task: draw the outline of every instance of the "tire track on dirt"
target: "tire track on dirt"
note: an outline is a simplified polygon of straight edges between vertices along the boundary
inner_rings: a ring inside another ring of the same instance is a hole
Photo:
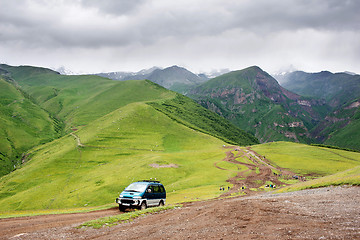
[[[243,149],[238,146],[227,146],[226,148],[230,150],[226,152],[226,157],[222,161],[244,166],[248,168],[248,170],[238,171],[235,176],[228,179],[227,181],[234,186],[231,189],[225,193],[224,193],[219,197],[224,197],[229,196],[233,194],[240,193],[248,195],[251,194],[255,194],[262,190],[259,188],[271,184],[265,184],[268,182],[272,182],[271,186],[287,185],[279,179],[284,173],[291,176],[295,175],[295,173],[270,164],[270,161],[263,156],[253,150],[249,147]],[[252,163],[247,163],[237,160],[239,158],[245,158]],[[216,165],[220,162],[214,164],[218,169],[230,171],[235,171],[222,168]],[[278,174],[272,171],[274,170],[282,174]],[[236,155],[232,152],[237,151]]]

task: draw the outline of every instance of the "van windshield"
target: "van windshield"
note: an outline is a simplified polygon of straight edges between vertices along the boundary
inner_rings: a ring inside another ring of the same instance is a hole
[[[129,185],[124,191],[131,192],[143,192],[145,191],[148,184],[146,183],[133,183]]]

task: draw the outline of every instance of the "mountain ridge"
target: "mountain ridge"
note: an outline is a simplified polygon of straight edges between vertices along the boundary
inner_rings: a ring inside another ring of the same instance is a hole
[[[318,121],[322,116],[318,111],[313,111],[312,106],[324,107],[324,102],[303,97],[288,90],[280,86],[276,80],[257,66],[254,66],[241,70],[231,72],[210,80],[192,90],[192,92],[188,95],[196,100],[202,105],[209,108],[228,119],[241,128],[251,132],[263,142],[275,140],[289,140],[296,141],[311,142],[309,128],[313,127],[314,121]]]

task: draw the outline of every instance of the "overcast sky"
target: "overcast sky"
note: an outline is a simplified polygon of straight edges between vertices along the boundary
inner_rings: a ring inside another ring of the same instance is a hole
[[[196,73],[226,68],[236,70],[256,65],[271,73],[291,67],[296,69],[312,72],[327,70],[334,72],[345,71],[360,72],[360,0],[195,0],[183,0],[179,1],[161,0],[0,0],[0,62],[12,65],[33,65],[56,69],[62,66],[76,73],[88,73],[118,71],[136,71],[154,66],[165,67],[173,65],[183,66]]]

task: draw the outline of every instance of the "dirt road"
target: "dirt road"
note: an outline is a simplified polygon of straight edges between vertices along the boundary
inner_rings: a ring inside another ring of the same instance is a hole
[[[155,214],[142,217],[131,222],[111,227],[104,227],[100,229],[84,228],[78,229],[74,228],[86,220],[112,214],[115,209],[95,213],[81,214],[67,214],[64,222],[64,216],[60,215],[31,217],[22,219],[6,219],[0,220],[0,239],[139,239],[143,238],[152,239],[360,239],[360,187],[330,187],[328,188],[308,190],[298,192],[274,195],[268,193],[246,197],[227,198],[201,202],[187,203],[181,208],[170,210]]]

